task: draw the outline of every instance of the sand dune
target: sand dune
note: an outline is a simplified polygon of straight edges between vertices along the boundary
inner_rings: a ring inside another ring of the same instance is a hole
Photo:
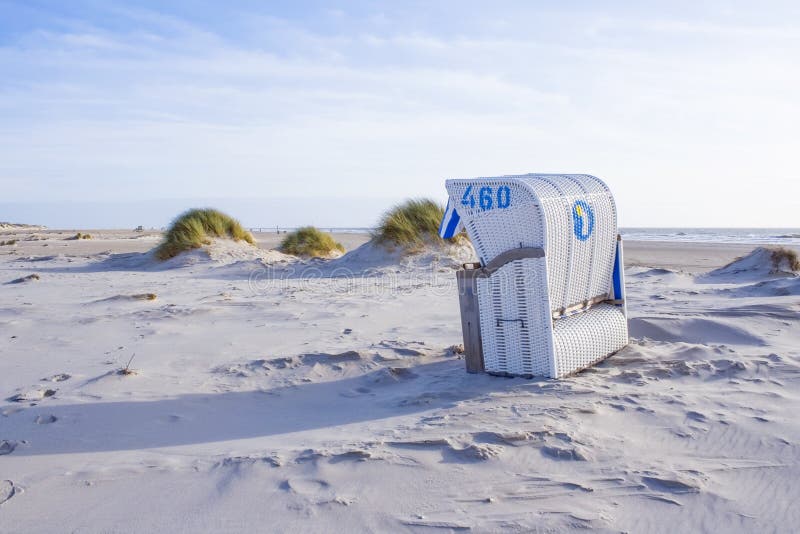
[[[800,474],[800,426],[793,414],[800,406],[800,319],[796,274],[774,271],[756,256],[732,269],[714,271],[747,252],[737,248],[691,246],[662,263],[664,251],[653,244],[627,244],[631,345],[597,366],[563,381],[466,375],[457,346],[461,336],[453,269],[469,251],[429,251],[406,257],[365,245],[335,261],[302,261],[265,250],[218,245],[157,265],[146,252],[155,244],[92,230],[93,240],[28,242],[0,259],[0,282],[39,273],[39,282],[0,285],[0,520],[0,531],[177,532],[260,530],[436,532],[477,531],[790,532],[799,524],[796,480]]]
[[[747,280],[761,280],[772,277],[797,277],[797,265],[792,265],[788,255],[781,252],[788,249],[757,247],[750,253],[729,263],[722,267],[713,270],[698,278],[703,281],[722,283],[728,281],[732,283],[740,283]],[[794,262],[798,261],[795,256]]]

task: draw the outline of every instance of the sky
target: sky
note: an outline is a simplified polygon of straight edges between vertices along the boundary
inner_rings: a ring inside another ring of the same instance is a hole
[[[716,1],[628,2],[469,2],[381,2],[223,1],[0,1],[0,219],[72,228],[162,226],[182,208],[209,205],[225,208],[249,226],[372,226],[384,208],[408,196],[445,200],[444,179],[537,172],[594,174],[613,188],[623,226],[800,227],[800,103],[800,3]]]

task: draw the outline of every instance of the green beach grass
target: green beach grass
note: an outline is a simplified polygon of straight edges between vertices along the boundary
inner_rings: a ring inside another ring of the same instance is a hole
[[[206,208],[204,209],[191,209],[178,216],[171,224],[165,235],[163,240],[155,250],[155,256],[162,261],[176,256],[182,252],[198,248],[204,245],[210,244],[212,238],[231,239],[235,241],[244,241],[254,246],[255,241],[251,233],[244,229],[238,221],[216,209]]]
[[[321,231],[315,227],[311,226],[307,226],[298,229],[290,233],[284,238],[279,247],[279,251],[296,256],[315,257],[329,257],[334,254],[344,252],[344,247],[339,243],[329,234]]]
[[[410,199],[393,207],[383,214],[373,236],[378,242],[410,248],[421,246],[427,243],[433,243],[458,242],[466,237],[461,235],[445,240],[438,236],[440,222],[444,214],[444,207],[431,199]]]

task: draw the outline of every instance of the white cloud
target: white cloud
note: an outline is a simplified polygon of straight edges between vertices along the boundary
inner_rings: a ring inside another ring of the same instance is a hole
[[[0,83],[0,175],[8,200],[175,197],[190,180],[195,196],[214,196],[222,178],[252,195],[359,195],[364,196],[443,195],[443,177],[538,171],[590,172],[605,177],[621,197],[626,224],[789,225],[799,189],[790,173],[799,112],[794,102],[800,75],[794,66],[799,44],[787,26],[729,24],[718,21],[581,15],[570,33],[554,27],[565,14],[542,13],[535,28],[513,17],[495,18],[480,32],[439,31],[406,25],[389,14],[324,13],[325,20],[343,29],[322,31],[275,16],[241,14],[233,30],[216,32],[174,16],[128,9],[117,13],[131,22],[129,31],[114,31],[86,23],[64,25],[65,30],[36,30],[0,49],[0,68],[11,74]],[[775,206],[752,207],[753,191],[733,185],[764,178],[786,192]],[[662,36],[701,35],[709,46],[669,45]],[[705,207],[710,199],[724,198],[729,210],[711,213]],[[676,205],[684,206],[680,219],[670,223]]]

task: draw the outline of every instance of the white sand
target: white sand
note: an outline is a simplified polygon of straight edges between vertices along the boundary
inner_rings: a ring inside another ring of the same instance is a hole
[[[462,342],[453,267],[463,257],[432,254],[410,261],[364,249],[338,260],[299,262],[271,251],[219,245],[210,257],[202,251],[161,266],[142,253],[157,243],[156,233],[94,232],[92,240],[64,241],[72,232],[0,233],[0,240],[19,238],[19,244],[0,247],[0,516],[0,532],[251,532],[472,531],[567,532],[591,528],[604,532],[792,532],[800,525],[800,427],[798,423],[800,363],[800,278],[766,272],[758,261],[744,272],[705,273],[752,249],[748,246],[630,243],[626,245],[631,345],[597,367],[562,381],[507,379],[465,374],[462,361],[448,347]],[[339,236],[349,249],[366,241],[364,236]],[[275,246],[279,236],[259,235],[261,247]],[[35,273],[40,279],[4,284]],[[132,359],[129,376],[116,373]]]

